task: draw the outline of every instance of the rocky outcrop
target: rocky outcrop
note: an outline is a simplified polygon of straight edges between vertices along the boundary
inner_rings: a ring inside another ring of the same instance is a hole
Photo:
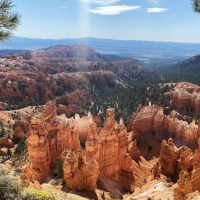
[[[193,166],[193,169],[197,169],[200,168],[200,159],[199,161],[200,155],[200,140],[199,138],[198,145],[199,143],[199,147],[196,151],[195,149],[195,152],[191,159],[191,162]]]
[[[136,112],[134,117],[132,121],[133,121],[132,123],[133,139],[134,139],[147,133],[152,132],[153,132],[153,129],[154,117],[159,110],[161,108],[157,106],[147,106],[143,108],[138,112]]]
[[[73,118],[66,118],[65,114],[58,116],[56,114],[55,102],[51,102],[41,108],[32,116],[27,141],[28,150],[32,165],[32,174],[34,179],[42,182],[46,177],[50,170],[50,166],[54,165],[58,158],[62,158],[64,175],[67,187],[72,190],[77,189],[79,190],[86,189],[93,191],[96,189],[96,184],[98,176],[103,176],[111,180],[118,182],[123,185],[127,190],[134,190],[134,176],[132,167],[132,158],[127,150],[127,131],[122,119],[120,119],[119,125],[114,118],[114,109],[108,109],[104,128],[99,129],[93,121],[93,118],[90,113],[85,117],[81,118],[77,115]],[[132,154],[136,154],[133,156],[138,156],[138,153],[135,140],[132,146]],[[85,143],[85,147],[81,149],[80,141],[84,137],[83,143]]]
[[[13,148],[14,147],[14,143],[12,141],[5,137],[4,137],[0,138],[0,157],[1,156],[6,156],[7,154],[7,152],[3,150],[1,150],[1,148]]]
[[[153,175],[154,179],[159,178],[160,178],[161,172],[161,170],[159,162],[156,162],[153,167],[152,170]]]
[[[132,160],[131,156],[127,152],[127,133],[126,128],[123,123],[123,120],[120,120],[120,124],[117,124],[117,123],[114,118],[114,109],[107,109],[107,113],[106,115],[107,117],[105,122],[104,127],[100,132],[99,134],[99,138],[101,142],[100,155],[98,161],[99,163],[100,175],[105,176],[110,179],[116,181],[118,181],[128,189],[133,191],[134,185],[134,177],[133,172],[131,168],[132,164]]]
[[[63,164],[64,177],[66,184],[67,188],[71,190],[81,190],[86,189],[91,191],[95,191],[97,189],[97,185],[96,184],[99,173],[99,166],[96,160],[91,160],[87,162],[86,159],[85,151],[84,150],[80,150],[72,151],[65,150],[62,154]]]
[[[88,135],[89,128],[90,124],[94,121],[93,120],[91,113],[89,112],[87,116],[80,118],[79,114],[75,114],[75,118],[72,118],[72,122],[74,127],[74,130],[79,134],[79,138],[81,143],[85,143],[87,139]]]
[[[197,169],[191,172],[189,172],[185,170],[181,171],[180,175],[179,176],[178,185],[175,189],[174,187],[174,199],[177,200],[185,200],[187,199],[187,195],[197,190],[200,191],[200,168]]]
[[[30,164],[27,164],[25,167],[25,168],[22,173],[21,175],[22,183],[23,188],[24,187],[28,187],[31,182],[34,183],[33,175],[32,174],[32,170]]]
[[[80,143],[78,138],[78,134],[71,129],[69,123],[65,121],[65,116],[62,118],[58,118],[56,114],[56,107],[55,102],[49,102],[46,106],[40,107],[38,111],[32,117],[30,120],[31,123],[29,128],[29,132],[27,136],[27,143],[28,151],[32,164],[33,175],[34,179],[40,182],[44,181],[50,169],[50,165],[53,165],[61,155],[62,151],[66,148],[74,150],[80,149]]]
[[[73,151],[67,150],[67,149],[63,151],[62,155],[64,176],[66,184],[67,187],[72,190],[76,189],[81,190],[85,189],[93,191],[95,191],[97,187],[96,183],[100,172],[99,169],[99,163],[96,161],[100,158],[99,157],[101,142],[96,131],[96,124],[91,122],[89,125],[89,128],[87,136],[87,140],[85,144],[85,150],[81,150],[81,149]]]
[[[74,104],[68,106],[67,107],[63,106],[61,106],[57,109],[57,113],[58,115],[65,114],[67,118],[71,118],[72,117],[76,115],[74,114],[79,114],[80,116],[81,117],[86,115],[86,114],[82,108]]]
[[[87,141],[85,142],[86,152],[86,161],[90,161],[94,160],[98,161],[100,156],[101,141],[97,132],[97,128],[95,123],[91,123],[90,122],[89,127],[87,138]]]
[[[31,52],[24,52],[26,53],[22,53],[22,57],[25,59],[31,59],[32,57],[32,56]]]
[[[14,130],[13,140],[16,141],[16,140],[20,140],[26,137],[24,132],[21,128],[20,126],[16,126]]]
[[[5,137],[1,137],[3,138],[0,138],[0,148],[13,148],[14,147],[14,143],[12,141]]]
[[[192,168],[191,157],[193,154],[191,150],[191,148],[190,150],[187,146],[183,146],[179,149],[178,153],[178,157],[177,172],[178,170],[177,174],[178,173],[183,170],[187,170],[191,171],[193,167]]]
[[[196,190],[200,191],[200,164],[199,160],[200,152],[200,139],[198,140],[199,147],[195,152],[193,156],[192,155],[190,150],[182,148],[182,160],[186,160],[181,164],[183,170],[180,172],[178,181],[177,183],[178,185],[175,189],[174,187],[175,200],[183,199],[183,200],[187,199],[187,195],[191,193],[196,191]]]
[[[171,107],[175,109],[182,109],[187,113],[196,111],[198,114],[200,111],[200,87],[194,84],[193,84],[186,82],[180,82],[175,88],[172,94]]]
[[[192,162],[192,156],[193,154],[191,150],[187,146],[183,146],[178,149],[174,144],[173,141],[173,139],[169,138],[168,141],[168,143],[164,140],[161,145],[160,155],[159,160],[159,162],[161,166],[161,171],[163,174],[175,177],[178,177],[179,173],[183,170],[187,170],[191,171],[193,169]]]
[[[173,142],[173,139],[170,138],[167,143],[165,139],[162,143],[161,146],[159,161],[159,162],[161,166],[161,172],[166,175],[170,175],[173,176],[175,174],[177,162],[177,150]]]
[[[133,113],[131,118],[129,118],[129,124],[128,126],[132,125],[132,132],[133,130],[132,138],[133,140],[139,137],[148,133],[163,132],[165,132],[173,134],[175,138],[179,138],[186,142],[190,142],[194,141],[195,138],[198,138],[198,134],[197,132],[198,126],[194,124],[196,123],[193,121],[192,123],[188,124],[188,122],[181,120],[177,119],[173,114],[166,116],[163,112],[163,108],[158,106],[146,106],[142,108],[141,108],[135,113]]]
[[[200,137],[200,122],[199,122],[197,131],[195,133],[195,139],[198,143],[198,141]]]
[[[15,121],[14,128],[14,132],[13,139],[14,141],[18,141],[25,138],[26,136],[26,134],[29,130],[29,124],[28,119],[26,120]]]
[[[136,138],[135,140],[130,142],[128,146],[128,151],[133,160],[134,160],[138,159],[140,155],[140,151],[137,150],[137,143]]]
[[[75,104],[76,105],[83,105],[90,104],[92,99],[91,98],[90,94],[87,91],[81,90],[78,89],[78,90],[71,92],[70,94],[64,95],[60,97],[55,98],[55,101],[60,104],[69,105]]]

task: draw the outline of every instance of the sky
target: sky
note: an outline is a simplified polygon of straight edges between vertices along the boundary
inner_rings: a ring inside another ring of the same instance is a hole
[[[21,15],[21,23],[18,28],[14,33],[15,36],[33,38],[51,39],[74,38],[90,37],[101,38],[127,40],[163,41],[180,42],[185,42],[200,43],[200,14],[193,12],[191,0],[14,0],[14,4],[16,5],[13,10]]]

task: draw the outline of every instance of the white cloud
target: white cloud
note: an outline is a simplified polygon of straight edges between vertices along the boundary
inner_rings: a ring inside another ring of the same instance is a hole
[[[147,8],[147,12],[150,13],[157,13],[164,12],[168,10],[167,8],[159,8],[153,7],[155,8]]]
[[[89,3],[93,3],[103,5],[109,5],[114,4],[122,0],[81,0],[82,2]]]
[[[95,9],[91,9],[87,10],[89,11],[96,14],[105,15],[116,15],[126,11],[139,9],[141,7],[139,6],[130,6],[122,5],[120,6],[110,6],[98,7]]]

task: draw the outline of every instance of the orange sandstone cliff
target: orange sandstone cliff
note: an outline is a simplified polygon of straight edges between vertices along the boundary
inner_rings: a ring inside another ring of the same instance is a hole
[[[99,177],[106,177],[106,178],[119,183],[127,190],[134,190],[135,184],[137,184],[143,179],[135,176],[137,172],[151,174],[149,169],[153,166],[149,164],[144,167],[132,159],[139,158],[136,141],[130,142],[130,149],[127,148],[127,131],[122,119],[120,119],[119,125],[114,118],[114,109],[107,109],[107,115],[104,127],[99,129],[94,122],[90,113],[85,117],[80,118],[77,114],[75,118],[68,118],[63,114],[58,116],[56,113],[56,109],[55,102],[52,101],[44,106],[41,106],[30,119],[30,123],[29,131],[27,135],[27,141],[28,151],[32,165],[32,174],[33,178],[41,183],[44,181],[50,171],[51,166],[55,164],[58,158],[63,159],[63,170],[67,188],[72,190],[76,189],[81,190],[85,189],[93,191],[97,189],[97,181]],[[80,141],[85,142],[84,146],[80,147]],[[145,161],[142,157],[141,163]]]

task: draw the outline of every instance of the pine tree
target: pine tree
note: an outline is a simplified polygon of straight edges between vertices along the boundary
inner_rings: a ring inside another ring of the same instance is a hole
[[[12,153],[9,147],[7,150],[7,157],[10,158],[12,157]]]
[[[54,173],[55,173],[57,178],[59,179],[63,178],[64,174],[63,176],[63,163],[62,159],[59,158],[56,163],[55,166]]]
[[[194,11],[200,13],[200,0],[193,0],[193,7]]]
[[[1,0],[0,3],[0,41],[6,42],[5,41],[10,39],[11,38],[13,34],[12,31],[16,29],[17,26],[20,22],[20,15],[17,13],[12,12],[11,10],[14,6],[13,1],[11,0]]]

